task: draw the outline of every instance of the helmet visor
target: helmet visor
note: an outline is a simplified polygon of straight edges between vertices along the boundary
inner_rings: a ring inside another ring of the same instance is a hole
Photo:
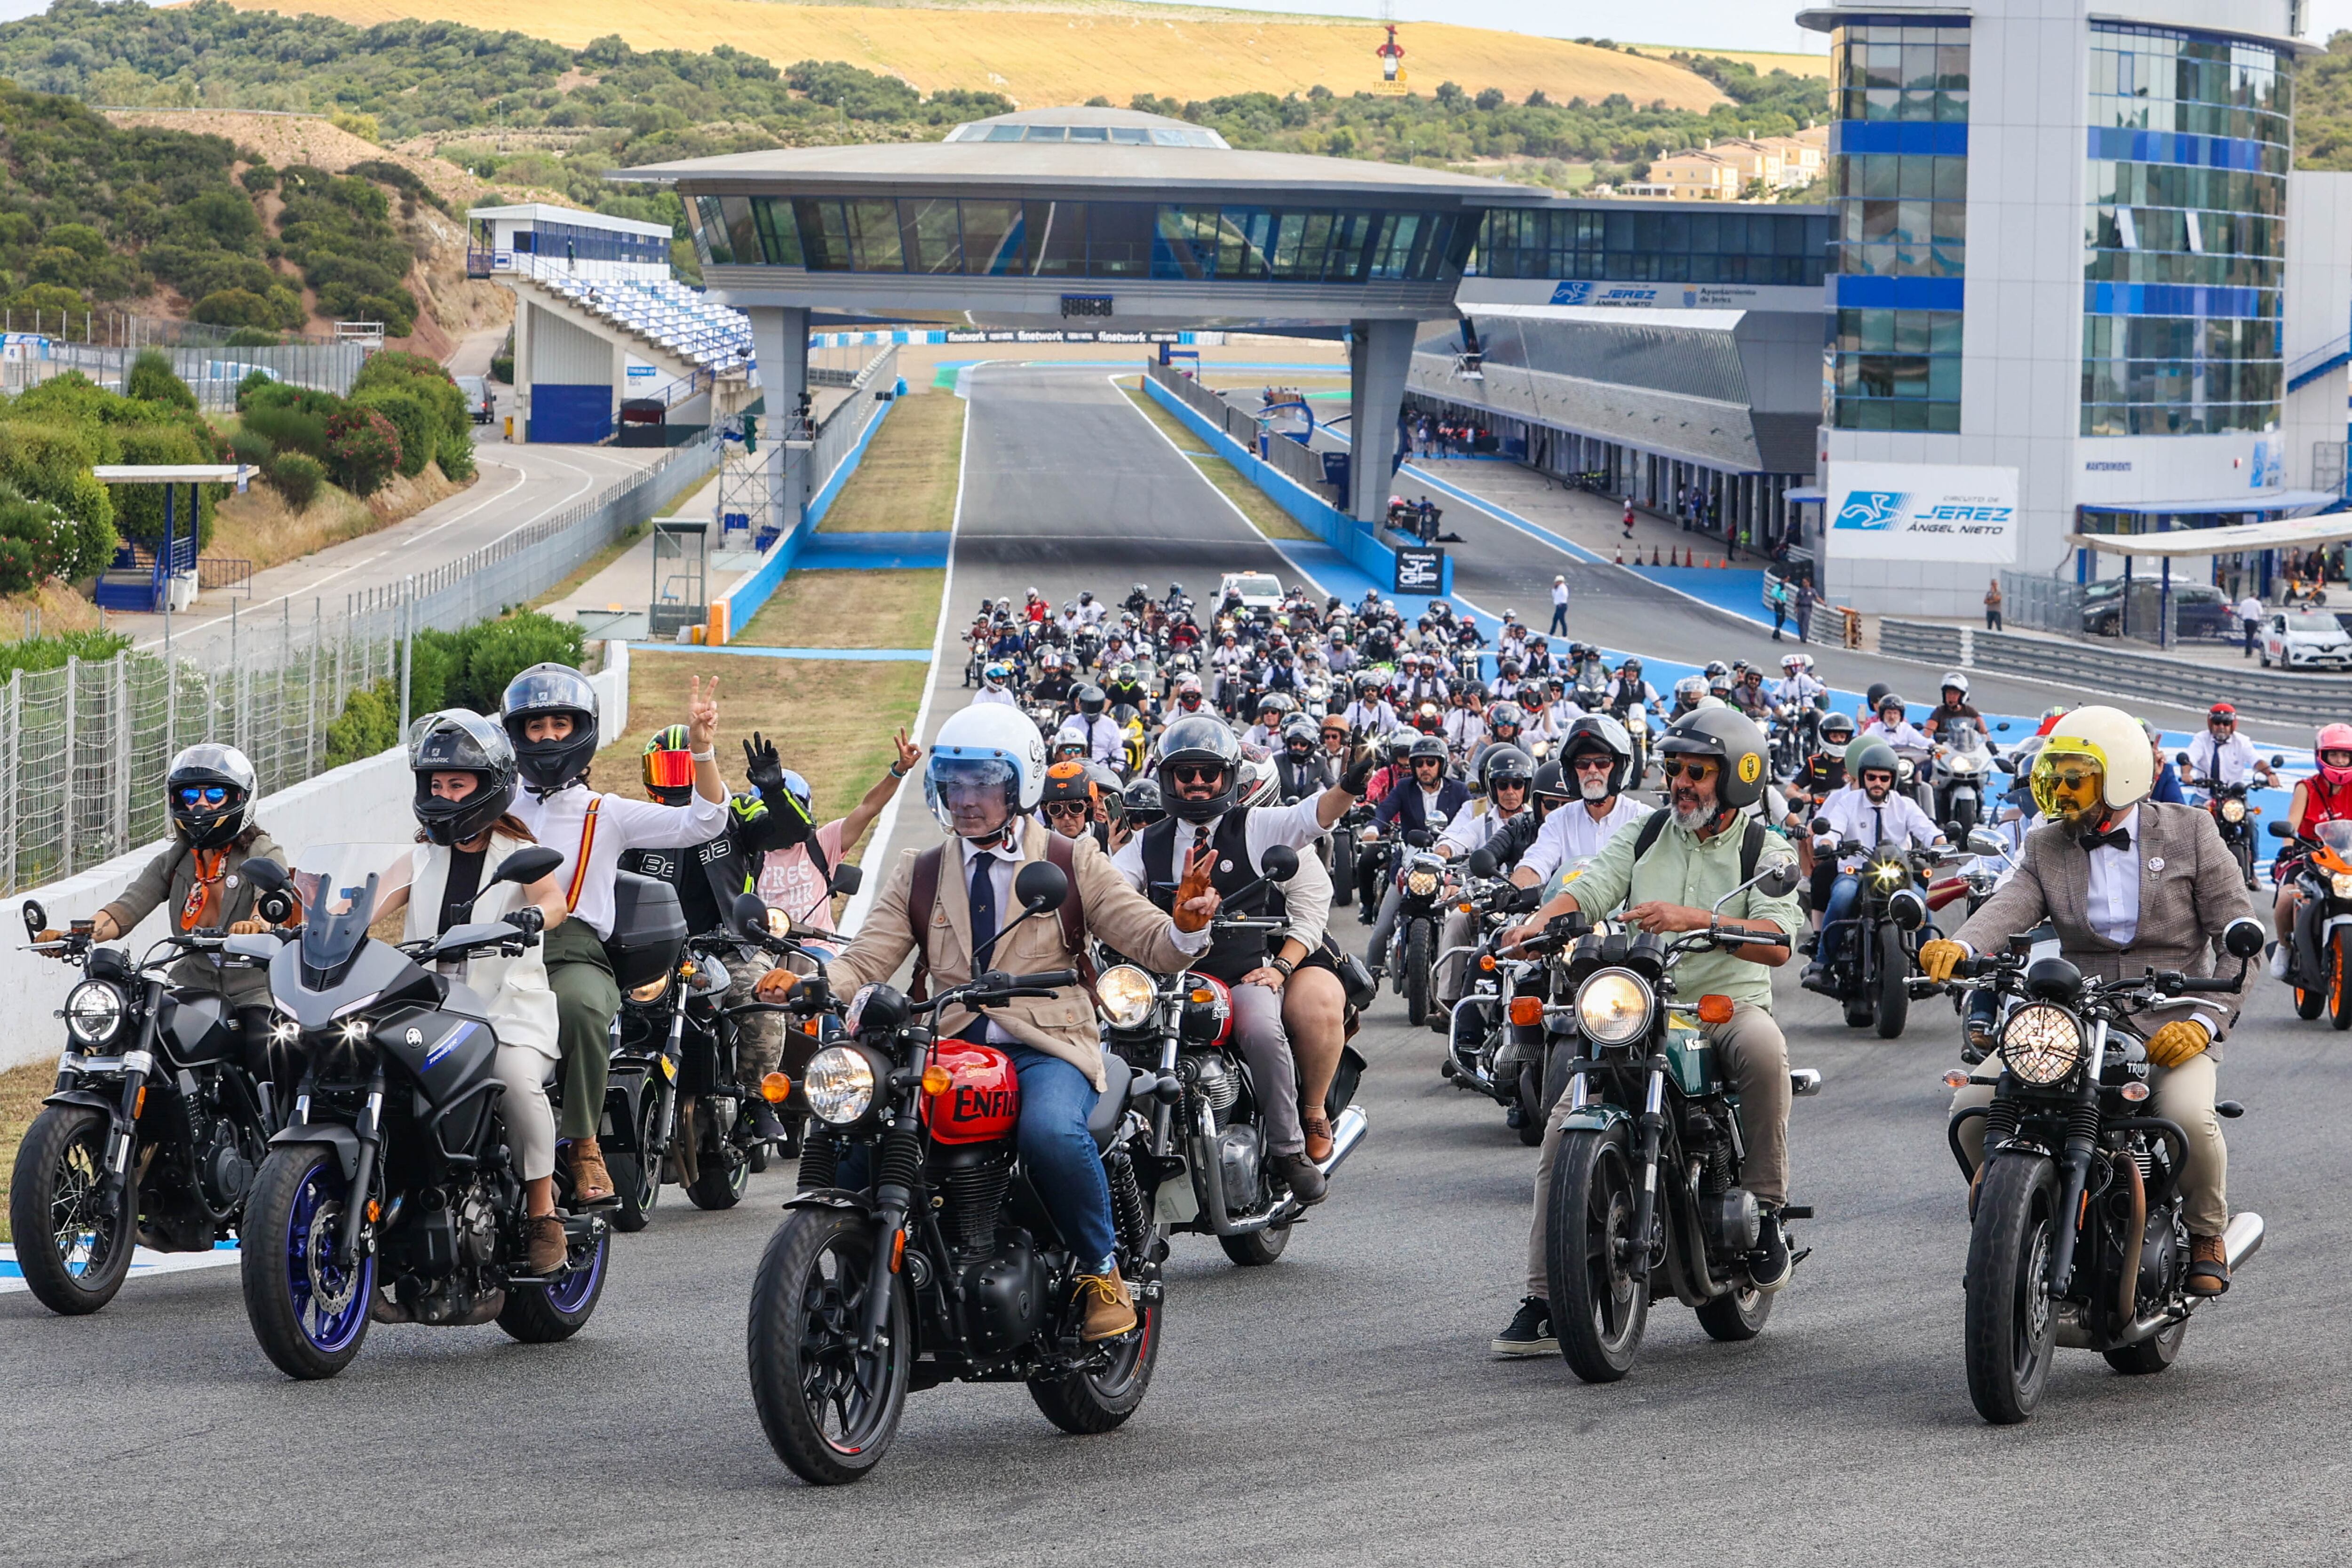
[[[691,752],[685,751],[662,750],[645,752],[643,771],[645,786],[650,790],[672,790],[691,788],[695,781],[695,764]]]
[[[597,706],[593,685],[576,670],[560,668],[538,668],[522,672],[511,682],[505,692],[504,710],[508,715],[551,710],[574,710],[593,715]]]
[[[2029,780],[2036,808],[2044,815],[2072,823],[2097,816],[2104,805],[2104,784],[2108,764],[2103,750],[2092,742],[2073,736],[2052,736],[2036,756]]]

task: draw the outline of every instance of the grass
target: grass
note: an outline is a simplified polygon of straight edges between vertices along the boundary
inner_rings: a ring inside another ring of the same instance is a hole
[[[395,477],[364,500],[331,485],[323,485],[310,507],[299,512],[292,510],[273,486],[254,482],[244,495],[227,496],[216,506],[214,534],[205,555],[250,562],[257,572],[395,524],[468,487],[445,479],[435,463],[413,479]]]
[[[1130,388],[1122,389],[1141,413],[1163,431],[1202,475],[1239,508],[1256,530],[1268,539],[1320,542],[1318,539],[1222,457],[1202,451],[1201,439],[1143,393]]]
[[[772,647],[877,648],[929,647],[933,642],[944,574],[941,569],[803,571],[789,574],[769,602],[740,633],[730,636],[731,643]]]
[[[0,1240],[12,1239],[7,1218],[6,1199],[18,1146],[28,1125],[40,1110],[42,1100],[55,1089],[58,1068],[53,1058],[29,1062],[0,1073]]]
[[[966,405],[953,396],[927,392],[900,398],[873,437],[856,475],[847,482],[819,526],[820,532],[905,531],[946,531],[952,527]]]
[[[558,584],[532,600],[528,607],[538,608],[564,600],[617,560],[645,536],[646,525],[641,524],[630,530]]]

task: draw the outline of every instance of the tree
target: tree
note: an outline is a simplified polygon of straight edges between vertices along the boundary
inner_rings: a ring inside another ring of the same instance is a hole
[[[402,454],[396,427],[383,413],[370,408],[348,406],[326,421],[327,461],[338,483],[356,495],[368,496],[382,486],[400,464]]]
[[[131,398],[193,410],[198,406],[194,394],[175,374],[169,357],[160,351],[150,349],[138,353],[126,378],[125,392]]]

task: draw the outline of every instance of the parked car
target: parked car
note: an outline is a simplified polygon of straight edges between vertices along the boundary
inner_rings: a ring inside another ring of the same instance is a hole
[[[488,379],[483,376],[463,375],[455,378],[457,384],[467,398],[473,423],[479,425],[491,423],[495,416],[495,401]]]
[[[2210,584],[2176,582],[2170,587],[2176,631],[2183,637],[2227,637],[2237,634],[2240,626],[2229,601],[2220,589]],[[2082,612],[2084,630],[2090,635],[2115,636],[2120,632],[2124,582],[2120,577],[2091,584],[2085,590]],[[2134,616],[2136,625],[2144,610],[2152,619],[2158,584],[2144,579],[2135,582]]]
[[[2322,611],[2285,611],[2267,616],[2258,637],[2259,658],[2263,668],[2275,664],[2287,668],[2352,668],[2352,637],[2335,615]]]

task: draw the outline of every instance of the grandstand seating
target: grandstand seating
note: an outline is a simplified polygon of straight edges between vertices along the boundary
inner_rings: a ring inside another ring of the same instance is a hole
[[[709,303],[700,292],[674,280],[629,280],[541,278],[537,281],[583,308],[700,366],[714,377],[746,374],[754,359],[750,321],[742,311]]]

